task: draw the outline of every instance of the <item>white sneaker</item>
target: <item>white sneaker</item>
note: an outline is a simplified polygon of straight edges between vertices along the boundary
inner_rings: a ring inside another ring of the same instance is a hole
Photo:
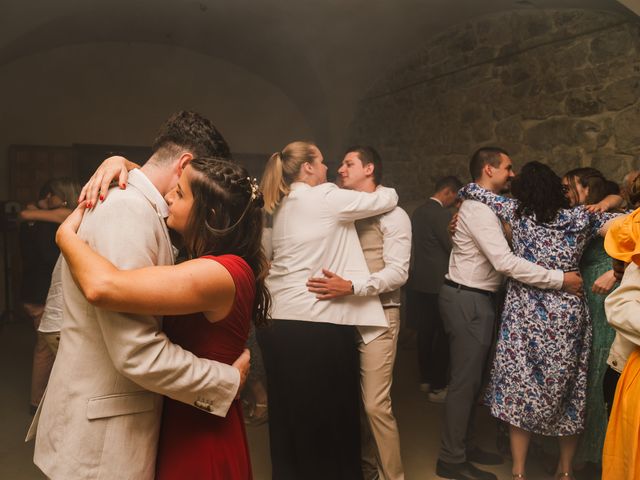
[[[437,403],[444,403],[446,399],[447,393],[447,389],[446,387],[438,390],[434,390],[428,393],[427,397],[430,402]]]
[[[420,383],[419,386],[419,390],[426,393],[430,392],[431,389],[431,385],[428,383]]]

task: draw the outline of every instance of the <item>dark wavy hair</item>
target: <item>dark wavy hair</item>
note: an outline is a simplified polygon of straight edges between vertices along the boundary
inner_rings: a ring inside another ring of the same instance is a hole
[[[183,240],[188,252],[192,256],[234,254],[244,259],[253,271],[256,283],[256,294],[253,312],[253,316],[256,326],[262,326],[268,323],[268,315],[271,303],[271,297],[265,285],[265,280],[268,273],[268,263],[262,247],[262,234],[264,226],[262,207],[264,203],[255,179],[251,180],[245,168],[235,163],[213,158],[203,157],[193,159],[190,163],[193,172],[190,183],[194,201],[187,224]]]
[[[520,173],[512,181],[511,189],[512,195],[520,202],[515,213],[519,216],[535,216],[535,220],[539,223],[543,223],[553,220],[560,209],[569,208],[569,202],[565,195],[560,177],[548,166],[535,160],[524,165]]]

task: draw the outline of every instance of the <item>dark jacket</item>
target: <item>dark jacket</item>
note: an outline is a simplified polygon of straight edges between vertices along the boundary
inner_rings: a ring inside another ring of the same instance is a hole
[[[438,293],[444,281],[444,276],[448,270],[449,257],[452,246],[448,230],[448,224],[452,216],[450,212],[434,200],[430,199],[415,210],[411,218],[412,228],[412,252],[411,265],[408,283],[409,288],[426,293]]]

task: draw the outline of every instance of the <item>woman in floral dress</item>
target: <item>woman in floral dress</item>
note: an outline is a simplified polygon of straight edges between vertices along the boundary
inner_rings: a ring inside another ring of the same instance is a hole
[[[526,456],[531,433],[559,437],[561,453],[556,478],[571,478],[571,466],[579,435],[584,428],[585,402],[591,333],[588,309],[583,298],[561,291],[540,289],[509,279],[495,357],[486,396],[492,415],[509,424],[514,478],[524,478]],[[538,162],[529,162],[512,182],[513,199],[496,195],[474,184],[467,185],[461,192],[462,198],[480,201],[486,204],[512,228],[514,254],[548,269],[578,270],[580,259],[587,243],[600,232],[610,215],[590,213],[585,207],[570,209],[559,177],[547,166]],[[613,199],[608,197],[605,203],[611,203]]]

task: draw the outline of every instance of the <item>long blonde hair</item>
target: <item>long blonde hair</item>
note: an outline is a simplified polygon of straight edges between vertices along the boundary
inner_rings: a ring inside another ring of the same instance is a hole
[[[80,187],[78,182],[68,177],[61,177],[59,178],[55,178],[50,181],[48,185],[51,193],[60,197],[66,207],[70,209],[73,209],[77,207],[77,200],[80,194]]]
[[[312,163],[318,155],[318,151],[315,143],[304,141],[298,141],[288,144],[282,151],[272,154],[265,167],[261,183],[261,187],[264,197],[264,208],[267,213],[272,214],[279,203],[290,191],[290,186],[296,179],[300,171],[300,167],[307,162]]]

